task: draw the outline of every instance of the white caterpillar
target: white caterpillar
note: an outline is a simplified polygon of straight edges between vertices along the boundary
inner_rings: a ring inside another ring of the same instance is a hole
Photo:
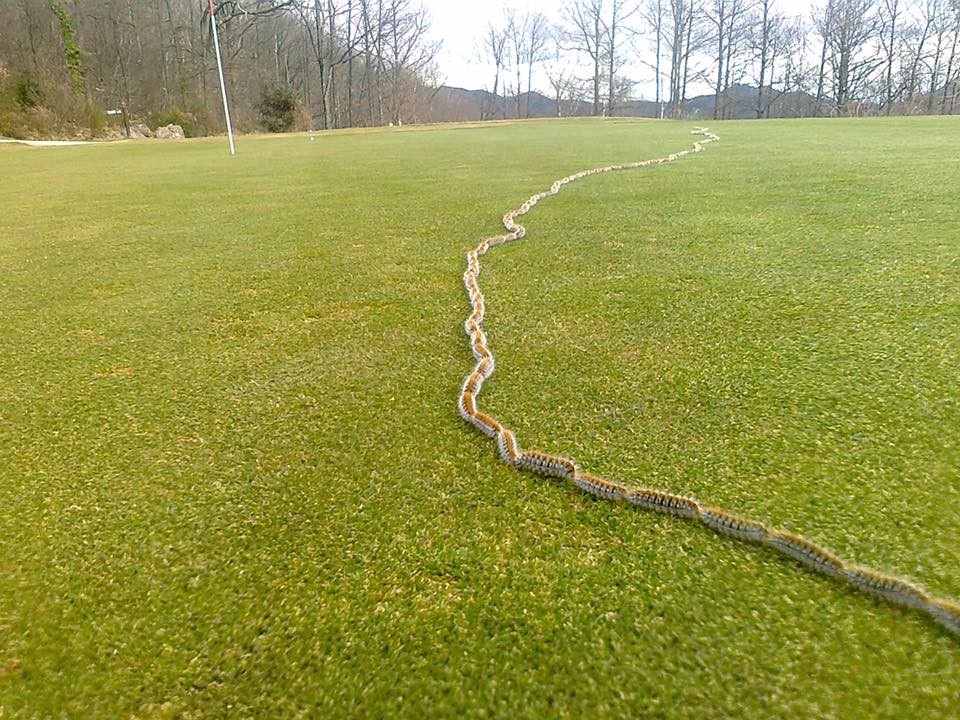
[[[803,537],[766,527],[763,523],[715,508],[703,506],[696,500],[648,488],[632,488],[580,471],[574,461],[564,457],[531,450],[521,450],[515,435],[496,419],[478,409],[477,400],[484,382],[494,373],[494,358],[482,327],[487,305],[477,282],[480,271],[480,258],[491,248],[523,238],[527,230],[515,219],[526,214],[543,199],[556,194],[569,183],[596,174],[661,165],[703,150],[705,145],[720,139],[705,128],[695,128],[693,134],[701,136],[690,149],[670,154],[661,158],[585,170],[555,181],[548,190],[533,195],[516,210],[503,215],[503,225],[509,233],[485,239],[467,254],[467,269],[462,278],[473,309],[464,324],[476,365],[464,381],[458,401],[458,409],[462,417],[496,442],[502,461],[516,468],[545,476],[568,480],[586,492],[602,499],[627,502],[641,508],[679,517],[698,520],[719,533],[744,541],[767,545],[820,573],[838,579],[863,592],[878,596],[892,603],[923,612],[954,634],[960,635],[960,606],[953,602],[930,597],[917,585],[870,569],[847,563],[826,549]]]

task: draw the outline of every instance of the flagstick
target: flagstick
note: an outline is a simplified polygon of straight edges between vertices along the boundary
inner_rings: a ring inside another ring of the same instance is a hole
[[[211,24],[213,35],[218,68],[220,85],[229,141],[231,155],[236,155],[235,145],[224,80],[223,68],[221,56],[217,26],[215,19],[213,0],[209,0],[209,8]]]

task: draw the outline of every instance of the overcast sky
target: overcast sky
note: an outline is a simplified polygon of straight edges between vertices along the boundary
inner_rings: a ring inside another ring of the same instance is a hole
[[[429,11],[432,19],[432,36],[443,43],[438,62],[446,84],[474,89],[489,87],[492,83],[492,69],[477,58],[477,43],[489,21],[502,21],[506,7],[513,8],[521,13],[539,11],[559,24],[561,17],[562,0],[420,0]],[[775,6],[790,14],[801,14],[808,15],[812,0],[774,0]],[[632,79],[642,81],[637,94],[652,93],[650,71],[636,67],[626,73]],[[545,81],[542,77],[538,83],[535,78],[534,87],[546,91]],[[640,51],[645,51],[645,41],[639,40]]]

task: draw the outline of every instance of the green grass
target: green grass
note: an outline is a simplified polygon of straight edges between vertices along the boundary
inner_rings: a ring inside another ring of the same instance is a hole
[[[690,125],[631,121],[562,121],[241,140],[237,159],[228,158],[223,140],[52,149],[0,148],[0,717],[495,717],[748,718],[954,717],[960,700],[960,643],[937,625],[817,576],[763,548],[735,543],[698,526],[593,500],[568,486],[517,473],[499,462],[494,446],[457,417],[454,398],[472,361],[461,324],[469,308],[461,283],[466,249],[498,230],[499,215],[562,175],[590,166],[658,156],[690,145]],[[530,238],[485,256],[482,282],[498,369],[482,400],[529,447],[569,453],[591,472],[680,492],[821,541],[847,558],[913,578],[938,595],[960,598],[960,158],[952,144],[960,131],[957,119],[712,123],[722,141],[672,166],[590,178],[539,205],[525,220]]]

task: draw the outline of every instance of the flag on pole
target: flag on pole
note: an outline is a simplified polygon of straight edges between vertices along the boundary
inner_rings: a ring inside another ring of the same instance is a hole
[[[225,85],[222,60],[217,26],[215,16],[215,12],[213,0],[209,0],[209,9],[211,28],[213,36],[223,105],[228,134],[231,155],[235,155],[236,151]]]

